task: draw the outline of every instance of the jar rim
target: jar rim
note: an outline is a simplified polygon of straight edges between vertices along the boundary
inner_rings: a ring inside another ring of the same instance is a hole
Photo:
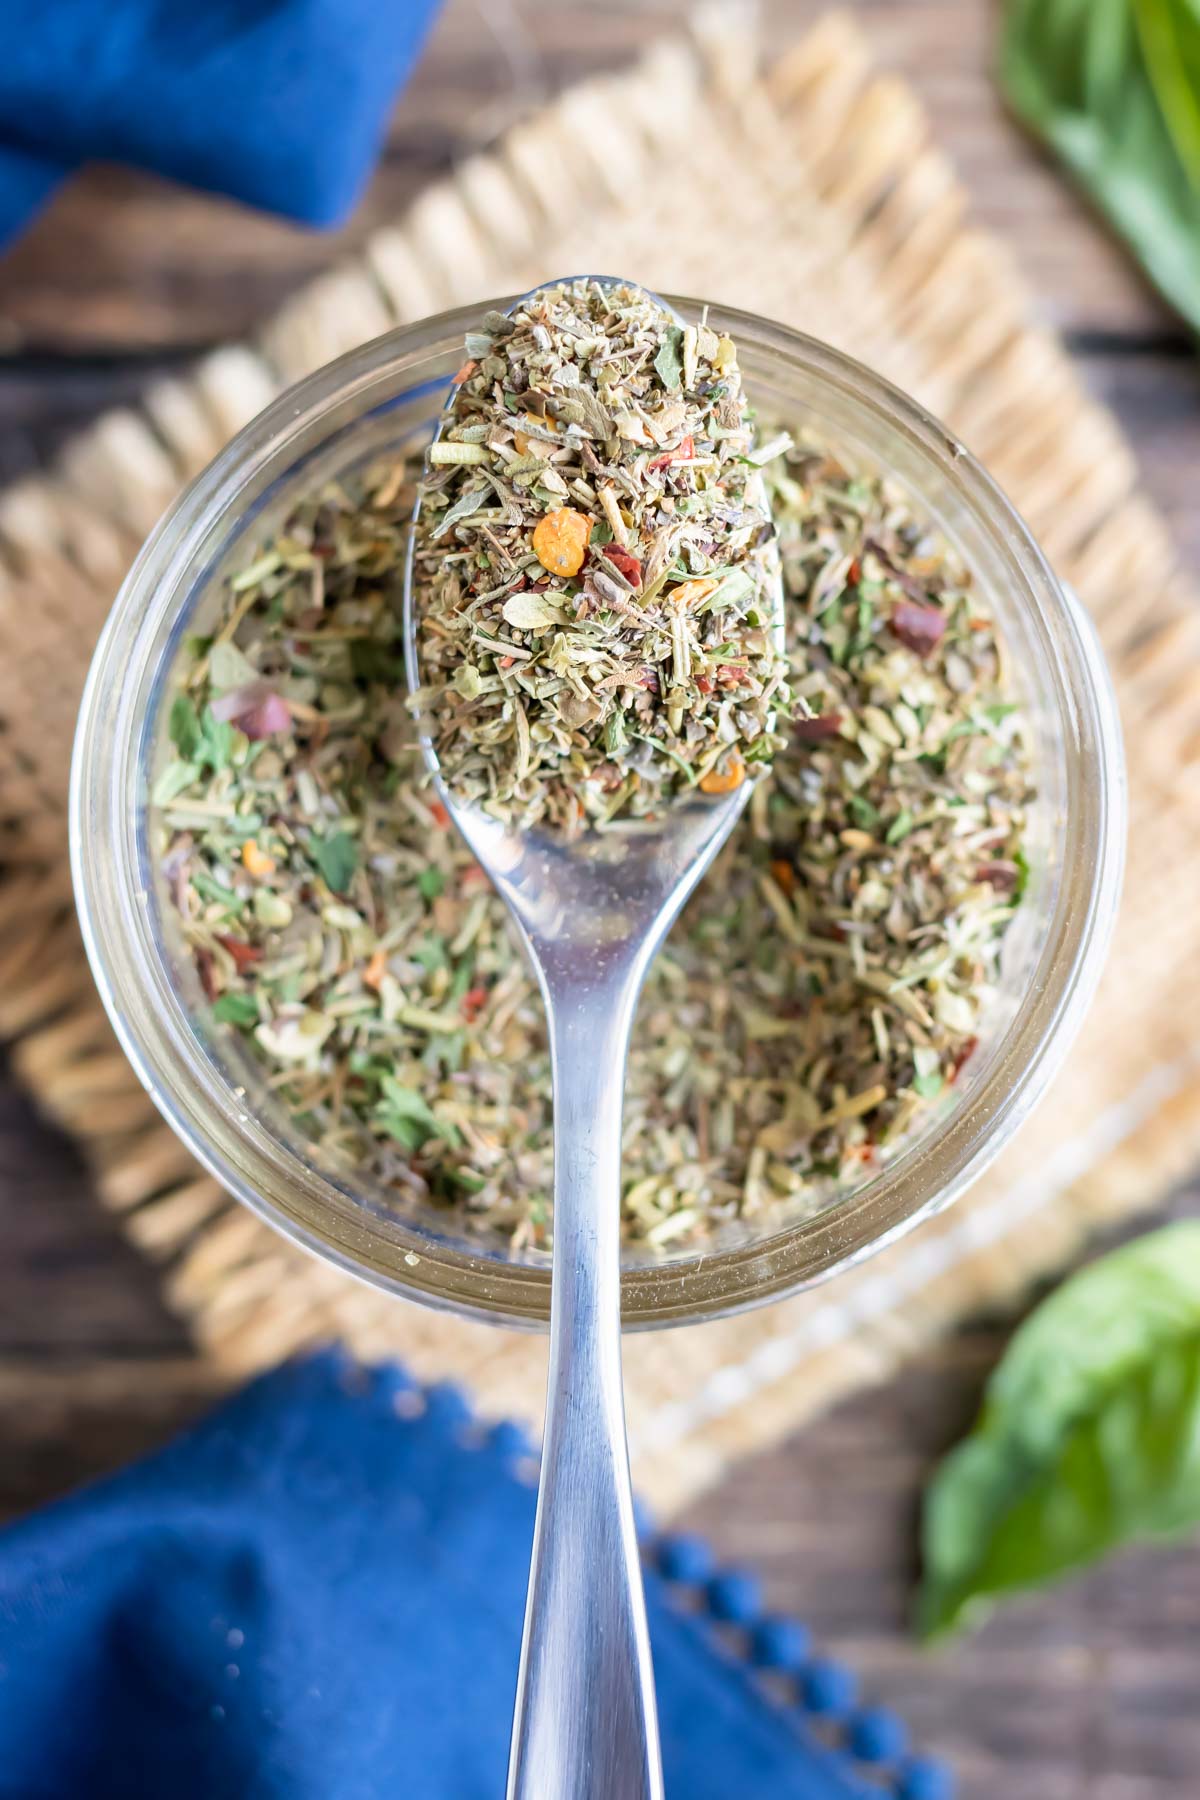
[[[550,1262],[509,1261],[425,1234],[405,1219],[329,1205],[331,1190],[350,1196],[248,1113],[188,1022],[151,926],[148,888],[139,861],[137,824],[144,790],[139,703],[161,672],[163,631],[196,588],[213,542],[238,514],[251,474],[294,464],[295,449],[352,429],[365,396],[382,405],[411,369],[491,308],[512,303],[503,297],[440,313],[359,346],[286,390],[237,434],[162,516],[123,582],[96,650],[81,706],[72,767],[70,817],[72,871],[84,940],[99,991],[122,1046],[154,1102],[197,1160],[243,1203],[304,1248],[387,1290],[471,1315],[522,1325],[544,1325],[549,1311]],[[908,396],[857,361],[798,331],[732,308],[711,306],[708,313],[741,342],[751,340],[902,433],[929,469],[960,492],[1017,589],[1049,662],[1070,762],[1060,886],[1024,1004],[1007,1026],[990,1067],[967,1099],[860,1189],[756,1242],[622,1269],[622,1305],[628,1327],[694,1322],[740,1311],[796,1291],[860,1260],[954,1200],[990,1164],[1050,1081],[1090,1001],[1115,918],[1123,861],[1126,792],[1116,702],[1094,630],[1078,601],[1059,583],[1020,516],[989,475],[947,428]],[[703,303],[667,295],[685,317],[695,317]]]

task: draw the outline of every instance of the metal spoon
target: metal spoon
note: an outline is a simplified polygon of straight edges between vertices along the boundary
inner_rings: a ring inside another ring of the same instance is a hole
[[[549,1371],[540,1483],[507,1787],[508,1800],[662,1800],[662,1775],[652,1667],[635,1531],[622,1388],[620,1326],[620,1190],[623,1090],[631,1024],[646,972],[671,923],[729,836],[749,796],[749,781],[725,796],[693,795],[674,804],[663,820],[592,831],[565,845],[536,828],[522,832],[457,799],[441,780],[434,745],[422,736],[424,756],[448,813],[510,910],[540,984],[548,1021],[554,1102],[554,1216]],[[410,691],[420,686],[410,552],[404,595],[405,656]],[[776,629],[782,634],[782,590],[776,606]]]

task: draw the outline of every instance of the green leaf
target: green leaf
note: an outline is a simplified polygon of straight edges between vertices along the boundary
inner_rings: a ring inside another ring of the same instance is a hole
[[[1195,0],[1134,0],[1134,10],[1139,38],[1149,77],[1177,154],[1194,191],[1200,192],[1200,17]]]
[[[213,690],[219,693],[247,686],[258,680],[258,672],[238,647],[231,642],[225,641],[214,645],[209,656],[209,676]]]
[[[1200,328],[1200,11],[1195,0],[1007,0],[999,74],[1007,98],[1018,116],[1056,151],[1130,246],[1162,293],[1195,326]]]
[[[232,891],[205,870],[199,869],[192,873],[190,877],[191,886],[202,897],[223,906],[226,911],[234,916],[241,916],[245,909],[245,903]]]
[[[433,865],[422,870],[418,877],[418,887],[423,897],[428,901],[432,901],[443,893],[445,886],[445,877],[442,871]]]
[[[913,830],[915,821],[911,810],[904,808],[897,815],[887,829],[885,841],[888,845],[895,845],[902,841]]]
[[[358,851],[354,840],[345,832],[337,831],[315,841],[312,847],[313,858],[324,880],[333,893],[344,894],[348,889],[358,866]]]
[[[201,740],[200,722],[195,706],[186,695],[180,694],[173,700],[168,719],[168,731],[171,739],[185,762],[195,761]]]
[[[456,1147],[462,1140],[455,1126],[441,1122],[419,1092],[400,1083],[392,1075],[383,1075],[380,1084],[384,1097],[376,1111],[376,1119],[408,1149],[418,1149],[431,1136],[437,1136]]]
[[[238,993],[228,993],[220,996],[213,1005],[213,1017],[219,1021],[230,1023],[243,1029],[250,1029],[258,1024],[260,1016],[257,1004],[251,996]]]
[[[856,824],[862,829],[873,831],[880,821],[880,815],[877,808],[863,796],[851,793],[847,798],[847,807]]]
[[[403,681],[405,672],[403,657],[387,644],[367,639],[357,639],[350,642],[350,661],[352,673],[356,679],[392,683]]]
[[[195,781],[200,771],[198,764],[172,759],[162,770],[152,790],[151,798],[154,805],[165,807]]]
[[[506,600],[501,610],[505,620],[516,629],[536,634],[544,632],[556,625],[563,623],[566,614],[548,598],[535,592],[520,592]]]
[[[678,392],[681,386],[682,366],[681,350],[683,337],[682,329],[673,326],[668,329],[654,362],[654,366],[665,388],[671,392]]]
[[[200,721],[200,737],[195,754],[195,760],[202,764],[208,764],[215,772],[228,766],[232,759],[236,738],[235,728],[229,722],[217,720],[210,707],[206,707]]]
[[[923,1522],[924,1579],[919,1608],[921,1631],[932,1637],[984,1616],[999,1596],[1058,1578],[1127,1541],[1173,1535],[1200,1522],[1200,1222],[1186,1221],[1141,1238],[1082,1270],[1042,1304],[1018,1331],[989,1383],[982,1412],[972,1432],[939,1468],[926,1495]]]

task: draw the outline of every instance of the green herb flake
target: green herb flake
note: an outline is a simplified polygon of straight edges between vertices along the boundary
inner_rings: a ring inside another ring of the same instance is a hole
[[[260,1021],[259,1007],[251,995],[235,992],[220,995],[213,1005],[213,1016],[217,1021],[234,1025],[244,1030],[253,1029]]]
[[[358,851],[354,841],[345,831],[337,831],[316,840],[313,847],[314,860],[319,871],[330,890],[338,895],[348,891],[358,866]]]

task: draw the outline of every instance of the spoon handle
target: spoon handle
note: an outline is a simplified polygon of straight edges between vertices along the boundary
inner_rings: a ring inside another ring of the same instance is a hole
[[[661,1800],[663,1790],[651,1660],[634,1524],[621,1378],[619,1233],[622,1099],[629,1032],[639,981],[631,976],[625,994],[570,978],[546,986],[552,1043],[555,1155],[554,1243],[548,1390],[540,1485],[509,1769],[507,1800]]]

